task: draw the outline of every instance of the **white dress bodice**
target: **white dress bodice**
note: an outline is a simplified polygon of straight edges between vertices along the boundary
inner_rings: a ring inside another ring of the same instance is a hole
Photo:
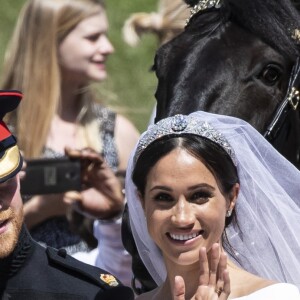
[[[299,290],[296,285],[285,283],[277,283],[258,290],[246,296],[235,298],[231,300],[300,300],[300,294]]]

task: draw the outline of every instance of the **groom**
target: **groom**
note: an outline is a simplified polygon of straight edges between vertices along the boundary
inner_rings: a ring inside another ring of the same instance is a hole
[[[134,299],[131,289],[122,285],[118,279],[104,270],[87,265],[72,258],[63,249],[57,250],[49,247],[45,248],[32,240],[23,222],[23,205],[20,190],[20,182],[19,175],[23,162],[15,138],[11,133],[3,120],[5,114],[15,109],[19,104],[23,95],[17,91],[0,91],[0,299],[41,299],[45,300],[56,299],[60,300],[77,299],[111,299]]]

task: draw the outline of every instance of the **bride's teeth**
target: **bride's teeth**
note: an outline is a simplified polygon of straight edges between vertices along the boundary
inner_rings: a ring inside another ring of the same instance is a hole
[[[170,233],[171,238],[175,240],[179,240],[184,241],[182,240],[187,240],[197,237],[199,234],[200,233],[184,234],[178,234],[180,235]]]

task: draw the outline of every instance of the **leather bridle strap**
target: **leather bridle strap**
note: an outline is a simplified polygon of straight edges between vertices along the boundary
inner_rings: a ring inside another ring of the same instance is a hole
[[[286,96],[277,109],[274,115],[273,119],[264,134],[264,136],[267,140],[271,142],[275,140],[279,133],[286,119],[291,110],[298,110],[300,100],[300,96],[298,88],[300,85],[300,61],[298,57],[292,69]]]

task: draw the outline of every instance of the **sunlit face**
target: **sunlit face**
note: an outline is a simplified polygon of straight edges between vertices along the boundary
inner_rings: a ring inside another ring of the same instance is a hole
[[[105,63],[108,56],[115,51],[107,36],[108,24],[107,18],[104,10],[94,15],[83,20],[68,34],[60,44],[58,49],[59,61],[63,79],[67,78],[75,83],[84,84],[91,80],[94,81],[103,81],[107,76]]]
[[[22,226],[23,220],[23,207],[21,195],[20,194],[19,179],[17,176],[3,183],[0,183],[0,248],[0,259],[6,257],[11,254],[15,247],[18,240],[19,234]]]
[[[148,174],[144,198],[142,200],[149,232],[151,236],[162,252],[165,259],[181,265],[190,265],[199,261],[199,249],[204,246],[209,250],[213,243],[220,241],[221,236],[225,226],[226,211],[234,207],[235,199],[230,200],[226,200],[219,188],[214,176],[208,168],[199,160],[184,150],[177,148],[158,161]]]

